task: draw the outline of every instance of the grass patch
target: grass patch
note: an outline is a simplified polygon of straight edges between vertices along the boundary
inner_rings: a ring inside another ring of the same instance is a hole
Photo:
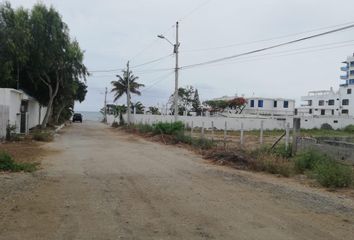
[[[169,123],[159,122],[155,124],[152,126],[154,130],[153,130],[155,134],[159,134],[174,135],[179,133],[183,131],[184,129],[184,125],[183,123],[178,121],[178,122]]]
[[[53,134],[51,132],[45,131],[36,131],[32,133],[32,138],[37,141],[45,142],[49,142],[53,140]]]
[[[314,150],[308,150],[308,151],[301,153],[294,159],[294,163],[295,169],[297,173],[308,173],[312,177],[316,179],[322,186],[327,187],[338,187],[338,188],[351,186],[353,182],[353,171],[352,167],[339,163],[333,159],[326,155]]]
[[[4,152],[0,152],[0,171],[18,172],[21,171],[28,172],[32,172],[36,170],[38,165],[39,164],[31,163],[16,163],[13,159],[8,153]]]
[[[204,138],[194,138],[190,136],[182,134],[181,132],[174,135],[174,141],[177,143],[183,143],[188,144],[196,148],[202,149],[203,150],[207,150],[212,148],[216,146],[215,142],[212,141]]]

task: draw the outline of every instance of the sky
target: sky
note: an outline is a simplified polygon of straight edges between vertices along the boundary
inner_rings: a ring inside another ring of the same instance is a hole
[[[132,102],[140,101],[146,106],[161,106],[166,103],[174,88],[174,59],[172,45],[156,36],[163,33],[170,41],[175,42],[175,22],[180,21],[179,35],[180,39],[180,66],[184,66],[246,52],[337,28],[354,22],[352,12],[354,1],[347,0],[212,0],[80,0],[42,0],[40,2],[57,9],[69,27],[71,37],[77,39],[81,47],[85,52],[85,65],[94,73],[87,79],[88,93],[84,102],[75,104],[75,111],[98,111],[103,107],[105,86],[108,88],[108,103],[113,103],[113,95],[110,82],[116,79],[115,75],[120,74],[129,59],[133,72],[145,86],[141,96],[132,96]],[[345,31],[216,64],[181,70],[179,77],[179,87],[190,85],[198,89],[201,100],[205,100],[228,95],[286,98],[295,99],[300,106],[300,97],[313,90],[339,89],[342,61],[354,53],[354,28]],[[30,8],[39,1],[33,0],[10,0],[12,6]],[[136,66],[163,57],[161,61],[141,66]],[[127,102],[124,96],[115,103],[120,104]],[[100,70],[116,70],[107,72],[94,72]]]

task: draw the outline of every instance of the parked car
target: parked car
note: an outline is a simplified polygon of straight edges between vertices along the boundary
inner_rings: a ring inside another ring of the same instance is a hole
[[[73,116],[72,122],[73,121],[74,122],[78,122],[82,123],[82,115],[79,113],[75,113]]]

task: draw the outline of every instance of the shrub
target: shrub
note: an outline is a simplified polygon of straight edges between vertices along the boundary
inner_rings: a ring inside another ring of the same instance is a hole
[[[215,146],[215,143],[213,141],[203,138],[194,138],[190,136],[186,135],[185,136],[183,132],[178,132],[180,133],[175,134],[174,138],[175,142],[183,143],[191,145],[194,147],[205,150],[210,149]]]
[[[350,133],[354,133],[354,125],[353,124],[346,126],[344,129],[344,131]]]
[[[323,186],[328,187],[347,187],[351,185],[353,181],[353,172],[351,168],[351,167],[339,164],[333,160],[328,161],[320,162],[316,164],[314,169],[315,177],[319,183]]]
[[[114,121],[111,126],[114,128],[118,128],[119,127],[119,123],[115,121]]]
[[[250,168],[257,171],[262,171],[267,172],[273,174],[278,174],[287,177],[291,176],[293,173],[293,164],[289,161],[281,157],[277,156],[273,154],[269,154],[267,155],[259,155],[256,159],[256,160],[251,163]]]
[[[137,130],[141,133],[145,133],[154,132],[154,127],[150,125],[146,124],[138,124],[136,127]]]
[[[287,148],[285,144],[282,144],[277,146],[272,150],[272,153],[276,155],[277,156],[285,158],[290,158],[292,155],[292,146],[289,144]]]
[[[183,131],[184,129],[184,125],[183,123],[178,121],[179,122],[168,123],[160,122],[156,124],[153,125],[155,134],[160,134],[173,135]]]
[[[326,123],[324,123],[322,124],[320,129],[325,130],[333,130],[333,128],[330,124]]]
[[[0,152],[0,171],[7,171],[16,172],[20,171],[31,172],[35,171],[37,167],[37,164],[29,163],[15,163],[15,162],[11,156],[8,153],[4,152]]]
[[[44,131],[37,131],[32,134],[34,140],[39,141],[45,142],[49,142],[53,140],[53,136],[50,132]]]
[[[295,166],[295,170],[299,173],[303,173],[307,170],[313,170],[318,162],[325,162],[329,161],[329,157],[326,155],[314,150],[307,150],[309,151],[302,152],[298,154],[295,158],[295,163],[294,161]]]

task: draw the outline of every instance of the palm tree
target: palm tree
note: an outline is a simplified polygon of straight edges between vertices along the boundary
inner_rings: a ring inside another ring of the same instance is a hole
[[[115,96],[114,101],[116,101],[125,94],[127,94],[128,90],[128,82],[129,80],[130,88],[130,93],[135,94],[141,96],[141,91],[140,93],[139,88],[146,86],[137,82],[138,78],[138,77],[133,75],[131,71],[123,70],[123,74],[122,76],[118,75],[115,76],[119,77],[117,81],[112,81],[111,83],[113,86],[111,92],[115,92]],[[127,105],[130,105],[128,104],[130,100],[131,99],[127,99]]]
[[[143,114],[144,112],[145,106],[139,101],[135,103],[133,103],[131,104],[133,112],[135,108],[136,109],[136,113],[139,114]]]

